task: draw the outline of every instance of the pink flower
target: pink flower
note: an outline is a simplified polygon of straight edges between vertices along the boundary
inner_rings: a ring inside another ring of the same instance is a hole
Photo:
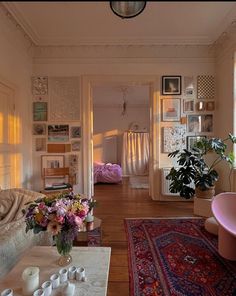
[[[74,220],[77,226],[81,226],[83,222],[83,221],[79,216],[75,216]]]
[[[45,207],[46,207],[44,202],[40,202],[42,203],[39,203],[38,207],[40,211],[41,210],[45,209]]]
[[[56,235],[61,231],[62,227],[58,222],[54,221],[50,221],[48,224],[47,229],[47,231],[51,232],[53,235]]]
[[[55,218],[55,222],[56,220],[57,222],[62,224],[64,221],[64,217],[60,216],[56,216]]]

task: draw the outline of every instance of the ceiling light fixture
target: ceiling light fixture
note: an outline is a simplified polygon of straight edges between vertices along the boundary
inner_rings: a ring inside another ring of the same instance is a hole
[[[118,16],[122,18],[132,18],[140,14],[144,9],[146,5],[146,1],[110,1],[110,6],[112,11]]]

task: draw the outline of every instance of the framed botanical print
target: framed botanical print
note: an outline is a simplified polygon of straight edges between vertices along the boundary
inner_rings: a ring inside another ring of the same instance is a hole
[[[187,136],[187,150],[191,151],[195,144],[197,142],[203,139],[205,139],[208,137],[204,136]]]
[[[176,121],[176,122],[180,121],[181,111],[181,100],[179,99],[162,99],[162,120],[165,121]]]
[[[47,121],[48,114],[47,113],[47,102],[46,102],[36,101],[38,102],[33,102],[33,121]]]
[[[181,95],[181,76],[162,76],[162,95]]]

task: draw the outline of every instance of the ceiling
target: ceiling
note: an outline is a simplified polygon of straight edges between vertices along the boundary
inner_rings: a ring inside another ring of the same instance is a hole
[[[2,2],[12,14],[32,39],[36,45],[69,45],[92,44],[142,44],[146,45],[155,44],[211,44],[223,33],[236,17],[236,6],[235,2],[203,2],[148,2],[144,11],[136,17],[131,19],[122,19],[112,13],[109,5],[109,1],[95,2],[72,2],[68,1],[60,2],[32,2]]]

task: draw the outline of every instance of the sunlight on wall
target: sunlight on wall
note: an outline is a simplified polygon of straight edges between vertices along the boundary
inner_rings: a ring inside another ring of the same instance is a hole
[[[16,133],[15,126],[15,116],[11,115],[8,115],[8,144],[15,144],[15,137]]]
[[[11,173],[11,180],[13,181],[14,187],[20,187],[21,181],[22,163],[22,154],[18,153],[11,155],[10,162],[11,162],[11,166],[15,168]]]

